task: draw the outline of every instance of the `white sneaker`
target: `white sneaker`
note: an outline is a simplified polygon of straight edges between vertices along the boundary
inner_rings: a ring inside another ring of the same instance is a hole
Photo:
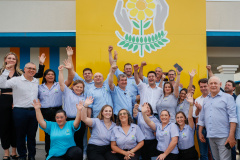
[[[87,160],[87,155],[85,153],[83,156],[83,160]]]

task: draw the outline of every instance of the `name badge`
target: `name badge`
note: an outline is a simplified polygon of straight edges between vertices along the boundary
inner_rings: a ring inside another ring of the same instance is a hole
[[[185,138],[186,136],[186,134],[184,133],[182,133],[182,137]]]
[[[182,105],[178,108],[181,110],[183,110],[183,106]]]
[[[66,135],[70,135],[70,132],[68,128],[66,131]]]

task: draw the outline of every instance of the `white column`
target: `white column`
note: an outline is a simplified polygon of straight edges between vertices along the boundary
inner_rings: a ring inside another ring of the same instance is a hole
[[[227,80],[231,80],[234,81],[234,75],[237,70],[237,68],[240,66],[236,65],[220,65],[222,66],[218,66],[217,68],[220,73],[221,74],[216,74],[214,75],[218,77],[221,79],[222,85],[222,87],[223,89]]]

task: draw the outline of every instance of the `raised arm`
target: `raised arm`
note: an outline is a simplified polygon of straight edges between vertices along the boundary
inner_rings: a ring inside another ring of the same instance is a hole
[[[139,111],[138,112],[139,104],[135,104],[133,110],[133,117],[136,118]]]
[[[138,64],[135,64],[133,65],[134,69],[134,76],[137,86],[140,82],[139,75],[138,76],[138,71],[139,67]]]
[[[44,64],[46,58],[45,53],[42,53],[41,56],[37,56],[39,57],[39,67],[38,71],[34,76],[35,78],[39,78],[43,77],[44,67],[45,67]]]
[[[208,71],[209,78],[213,76],[214,76],[214,75],[211,69],[211,65],[207,65],[206,67]]]
[[[109,45],[111,46],[108,47],[109,59],[110,66],[112,66],[113,60],[114,62],[112,55],[113,46]]]
[[[177,77],[176,82],[174,86],[173,85],[174,89],[174,94],[177,99],[179,95],[179,87],[180,81],[180,77],[181,71],[180,73],[176,67]]]
[[[9,77],[10,70],[15,66],[12,64],[7,64],[5,69],[1,75],[0,76],[0,87],[3,88],[12,88],[17,84],[13,82],[13,78],[9,80],[7,80],[8,75]]]
[[[74,124],[74,128],[77,129],[78,128],[81,121],[81,112],[83,108],[83,104],[82,106],[83,101],[80,101],[79,104],[76,104],[77,112],[77,114],[73,124]]]
[[[63,72],[64,67],[65,66],[61,65],[58,67],[59,72],[59,76],[58,80],[59,78],[59,83],[61,91],[63,92],[65,87],[64,81]]]
[[[88,126],[92,126],[92,119],[88,117],[88,106],[93,103],[93,98],[92,97],[88,97],[85,101],[84,104],[81,115],[82,115],[82,121]],[[81,105],[83,105],[82,103]]]
[[[194,102],[193,97],[191,93],[188,93],[186,99],[189,103],[190,104],[189,108],[188,119],[189,126],[193,129],[194,127],[194,123],[192,113],[193,115],[193,108]]]
[[[144,120],[147,124],[152,130],[156,131],[156,124],[152,121],[150,119],[146,114],[147,110],[147,103],[144,103],[141,110],[142,112],[142,113]]]
[[[46,127],[46,123],[41,112],[41,108],[40,110],[41,106],[41,104],[38,98],[37,102],[34,98],[33,103],[34,104],[32,104],[35,109],[36,115],[37,120],[40,125],[43,129],[46,129],[47,125]]]
[[[142,61],[141,64],[139,71],[139,78],[143,81],[144,76],[143,75],[143,67],[147,65],[148,64],[144,61]]]
[[[65,60],[64,63],[65,64],[64,69],[65,67],[68,71],[68,78],[65,82],[65,85],[69,87],[71,84],[75,75],[74,69],[74,65],[73,67],[72,64],[69,59],[67,60]]]
[[[109,75],[108,83],[111,90],[113,91],[115,86],[113,82],[113,80],[114,74],[118,67],[119,66],[114,65],[112,66],[111,67]]]
[[[166,76],[166,75],[163,74],[161,78],[161,80],[158,87],[162,88],[163,86],[163,82]]]
[[[190,80],[188,88],[188,93],[191,93],[192,89],[193,81],[193,79],[196,73],[196,69],[193,69],[192,72],[189,72],[190,78]]]

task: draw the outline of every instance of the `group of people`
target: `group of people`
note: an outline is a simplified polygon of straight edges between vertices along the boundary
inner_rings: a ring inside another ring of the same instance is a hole
[[[109,46],[108,50],[109,56],[110,70],[105,82],[102,74],[97,72],[93,75],[91,67],[83,69],[83,79],[75,72],[72,60],[73,52],[71,47],[66,48],[68,58],[58,67],[59,73],[58,82],[56,82],[56,73],[51,69],[44,70],[45,55],[43,53],[39,58],[39,69],[37,73],[36,65],[30,62],[25,65],[24,70],[19,69],[18,57],[12,51],[5,56],[0,77],[1,98],[0,105],[0,132],[1,144],[4,151],[3,160],[17,159],[22,160],[35,160],[36,150],[36,133],[38,126],[45,131],[45,142],[46,160],[80,160],[84,159],[93,160],[150,160],[154,158],[158,160],[197,160],[198,156],[194,142],[194,135],[196,130],[201,160],[211,159],[220,160],[236,160],[236,138],[240,140],[240,128],[237,123],[240,116],[240,98],[234,94],[235,84],[230,80],[226,82],[225,91],[221,89],[221,80],[211,72],[211,67],[207,66],[210,79],[202,78],[198,82],[202,95],[195,100],[193,96],[195,91],[193,80],[196,70],[189,71],[189,84],[185,89],[180,82],[181,73],[177,68],[164,73],[160,67],[148,72],[147,77],[143,76],[143,68],[148,64],[143,61],[141,65],[125,63],[123,73],[118,69],[117,62],[118,58],[116,50],[112,56],[113,47]],[[68,78],[64,81],[63,70],[68,69]],[[87,143],[87,130],[89,126],[91,136]],[[40,86],[37,78],[44,77]],[[114,74],[117,78],[117,85],[114,84]],[[11,145],[12,153],[8,153]],[[235,102],[237,97],[237,106]]]

